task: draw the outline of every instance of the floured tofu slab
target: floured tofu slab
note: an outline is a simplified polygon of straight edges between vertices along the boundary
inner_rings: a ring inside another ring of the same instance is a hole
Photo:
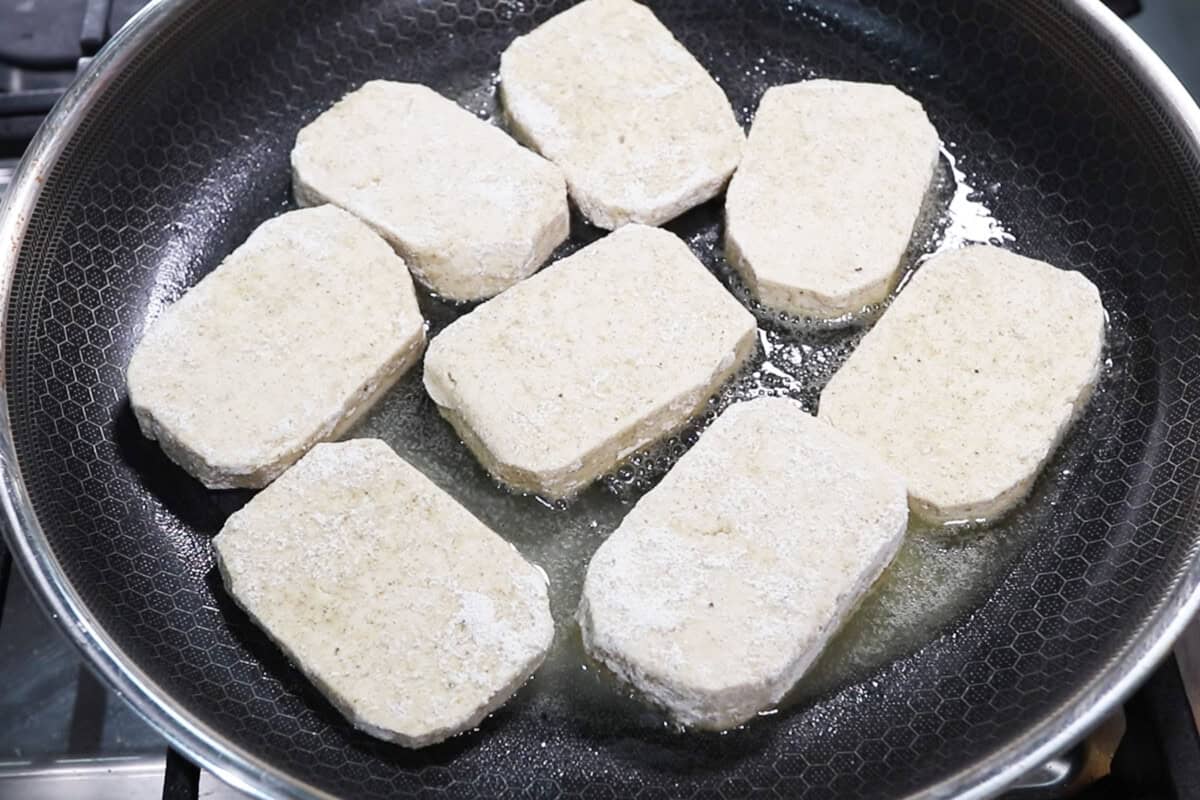
[[[424,747],[471,728],[510,697],[542,663],[554,634],[544,573],[378,439],[321,444],[229,519],[214,541],[218,567],[231,596],[358,730],[409,747]]]
[[[513,134],[563,168],[571,196],[591,223],[610,230],[629,222],[658,225],[719,194],[739,162],[744,135],[720,86],[647,8],[630,0],[587,0],[554,17],[512,43],[501,57],[501,100]]]
[[[846,316],[885,299],[895,285],[903,265],[902,261],[934,178],[939,156],[939,136],[918,102],[891,86],[824,80],[816,80],[769,88],[759,105],[741,165],[731,183],[726,200],[725,252],[762,305],[802,317],[828,319]]]
[[[568,207],[565,182],[558,168],[453,102],[422,85],[375,80],[346,96],[299,132],[291,157],[294,193],[301,206],[329,202],[350,211],[374,227],[401,254],[418,280],[437,294],[454,301],[479,300],[496,294],[535,272],[568,234]]]
[[[594,555],[587,571],[578,616],[587,651],[684,725],[716,730],[731,728],[774,706],[801,677],[897,552],[905,533],[908,515],[905,488],[899,476],[860,444],[809,415],[792,401],[771,397],[734,405],[725,411],[655,487],[641,499]]]
[[[405,263],[369,227],[332,205],[286,213],[264,223],[214,270],[151,323],[134,352],[127,371],[128,399],[144,435],[158,441],[169,457],[210,488],[259,488],[269,483],[317,442],[337,437],[366,412],[419,358],[425,343],[425,326]]]
[[[932,521],[986,520],[1005,514],[1025,497],[1038,474],[1089,399],[1100,374],[1107,318],[1098,290],[1085,276],[988,246],[976,246],[936,256],[923,265],[821,394],[820,417],[870,446],[906,478],[913,512]]]
[[[511,487],[555,499],[570,496],[638,450],[672,432],[693,416],[754,350],[756,320],[715,279],[676,236],[660,229],[631,224],[562,260],[452,323],[432,341],[424,366],[425,389],[490,474]]]

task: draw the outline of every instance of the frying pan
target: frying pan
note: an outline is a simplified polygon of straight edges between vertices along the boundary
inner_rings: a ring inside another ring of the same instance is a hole
[[[892,82],[922,100],[959,167],[1013,239],[1006,246],[1082,272],[1099,285],[1110,316],[1110,359],[1095,404],[1070,436],[1070,468],[1052,468],[1021,515],[1022,544],[969,606],[913,640],[908,650],[726,735],[685,735],[669,729],[580,661],[558,659],[476,732],[415,753],[355,733],[228,600],[214,573],[209,539],[248,494],[205,491],[139,436],[125,400],[123,373],[132,347],[149,319],[290,200],[287,154],[297,129],[348,90],[375,76],[425,82],[485,116],[495,113],[494,76],[503,46],[567,4],[545,0],[205,0],[158,0],[114,39],[57,107],[19,170],[0,218],[0,264],[4,278],[2,467],[8,541],[27,577],[97,672],[187,755],[235,785],[262,796],[580,796],[984,797],[1072,743],[1122,699],[1164,654],[1200,601],[1200,526],[1200,113],[1162,64],[1096,1],[970,0],[665,0],[650,5],[722,83],[746,123],[766,85],[815,76]],[[397,387],[374,422],[411,459],[529,553],[559,540],[564,560],[584,560],[616,522],[610,508],[639,487],[599,486],[565,511],[480,488],[476,467],[433,412],[415,377]],[[727,277],[719,245],[718,201],[671,223],[716,273]],[[560,649],[573,653],[569,590],[557,599]],[[435,330],[460,311],[423,298]],[[824,353],[835,363],[854,343],[833,337]],[[575,242],[597,235],[576,220]]]

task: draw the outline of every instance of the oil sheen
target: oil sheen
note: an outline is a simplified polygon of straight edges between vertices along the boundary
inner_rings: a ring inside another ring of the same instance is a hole
[[[671,227],[706,265],[759,318],[758,348],[750,363],[710,401],[705,412],[672,437],[639,454],[573,500],[556,503],[508,492],[487,475],[439,414],[421,386],[419,369],[405,378],[351,434],[382,438],[548,573],[557,632],[547,663],[512,702],[534,705],[536,712],[584,726],[603,725],[636,736],[639,729],[667,726],[665,716],[642,703],[584,654],[574,616],[586,568],[594,551],[617,526],[638,498],[653,486],[727,405],[763,395],[788,396],[815,412],[820,392],[887,304],[867,309],[838,325],[814,325],[757,307],[724,258],[720,243],[719,202],[693,212]],[[901,552],[827,650],[780,707],[806,703],[856,681],[869,679],[874,670],[910,653],[954,626],[995,589],[1016,556],[1053,511],[1077,462],[1086,454],[1084,434],[1070,435],[1039,479],[1032,497],[1015,513],[985,527],[930,528],[913,523]],[[975,242],[1006,243],[1013,237],[989,212],[947,144],[930,198],[906,255],[898,292],[921,263],[936,253]],[[470,308],[422,298],[432,335]],[[1103,416],[1107,385],[1120,379],[1110,360],[1087,417]],[[490,91],[464,91],[465,104],[486,119],[494,117]],[[1120,348],[1123,335],[1120,319],[1111,321],[1110,350]],[[596,238],[575,221],[572,240]]]

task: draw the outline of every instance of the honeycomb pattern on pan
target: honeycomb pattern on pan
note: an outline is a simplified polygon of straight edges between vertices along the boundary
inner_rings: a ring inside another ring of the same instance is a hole
[[[127,72],[121,101],[102,103],[52,176],[22,248],[6,333],[6,381],[18,458],[38,516],[76,589],[114,640],[168,694],[231,741],[311,785],[346,796],[580,797],[885,797],[918,789],[1018,740],[1048,711],[1066,702],[1130,641],[1195,554],[1200,402],[1200,211],[1200,165],[1187,161],[1134,83],[1102,74],[1088,40],[1052,3],[987,0],[864,0],[860,3],[665,0],[651,5],[721,81],[746,121],[765,85],[816,75],[892,82],[919,98],[1022,252],[1081,270],[1099,285],[1123,339],[1106,384],[1108,414],[1088,416],[1077,433],[1092,446],[1055,506],[1038,511],[1038,534],[999,588],[945,634],[862,682],[721,737],[630,729],[611,717],[537,711],[519,697],[474,734],[414,754],[355,733],[232,606],[213,571],[208,540],[248,494],[205,492],[140,437],[125,402],[122,372],[147,318],[213,266],[260,222],[288,204],[287,153],[296,130],[350,87],[378,76],[427,82],[484,115],[493,110],[491,80],[504,44],[565,4],[539,0],[212,2],[193,9]],[[713,225],[720,214],[709,206],[679,225]]]

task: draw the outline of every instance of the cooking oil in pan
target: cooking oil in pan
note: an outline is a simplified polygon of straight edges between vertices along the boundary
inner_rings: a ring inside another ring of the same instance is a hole
[[[551,503],[503,490],[485,473],[425,395],[418,374],[410,374],[362,423],[355,435],[381,437],[548,573],[557,636],[545,666],[513,702],[534,704],[540,713],[575,720],[583,726],[615,721],[624,729],[665,725],[664,717],[643,705],[584,654],[574,617],[586,568],[595,550],[622,520],[634,502],[657,481],[725,406],[762,395],[788,396],[815,412],[820,390],[850,354],[881,308],[866,309],[856,323],[839,327],[803,323],[757,307],[721,256],[719,226],[711,225],[688,238],[693,251],[759,316],[759,346],[754,359],[711,400],[705,413],[667,441],[639,455],[570,502]],[[984,528],[933,528],[914,524],[895,561],[807,675],[782,705],[803,703],[866,676],[879,667],[918,649],[977,605],[995,588],[1014,559],[1024,548],[1088,447],[1071,437],[1044,472],[1033,497],[1016,514]],[[915,234],[900,287],[924,259],[937,252],[975,241],[1001,244],[1012,237],[989,215],[947,149],[931,203]],[[426,310],[435,332],[463,311],[434,302]],[[1105,415],[1106,394],[1101,384],[1089,416]]]

